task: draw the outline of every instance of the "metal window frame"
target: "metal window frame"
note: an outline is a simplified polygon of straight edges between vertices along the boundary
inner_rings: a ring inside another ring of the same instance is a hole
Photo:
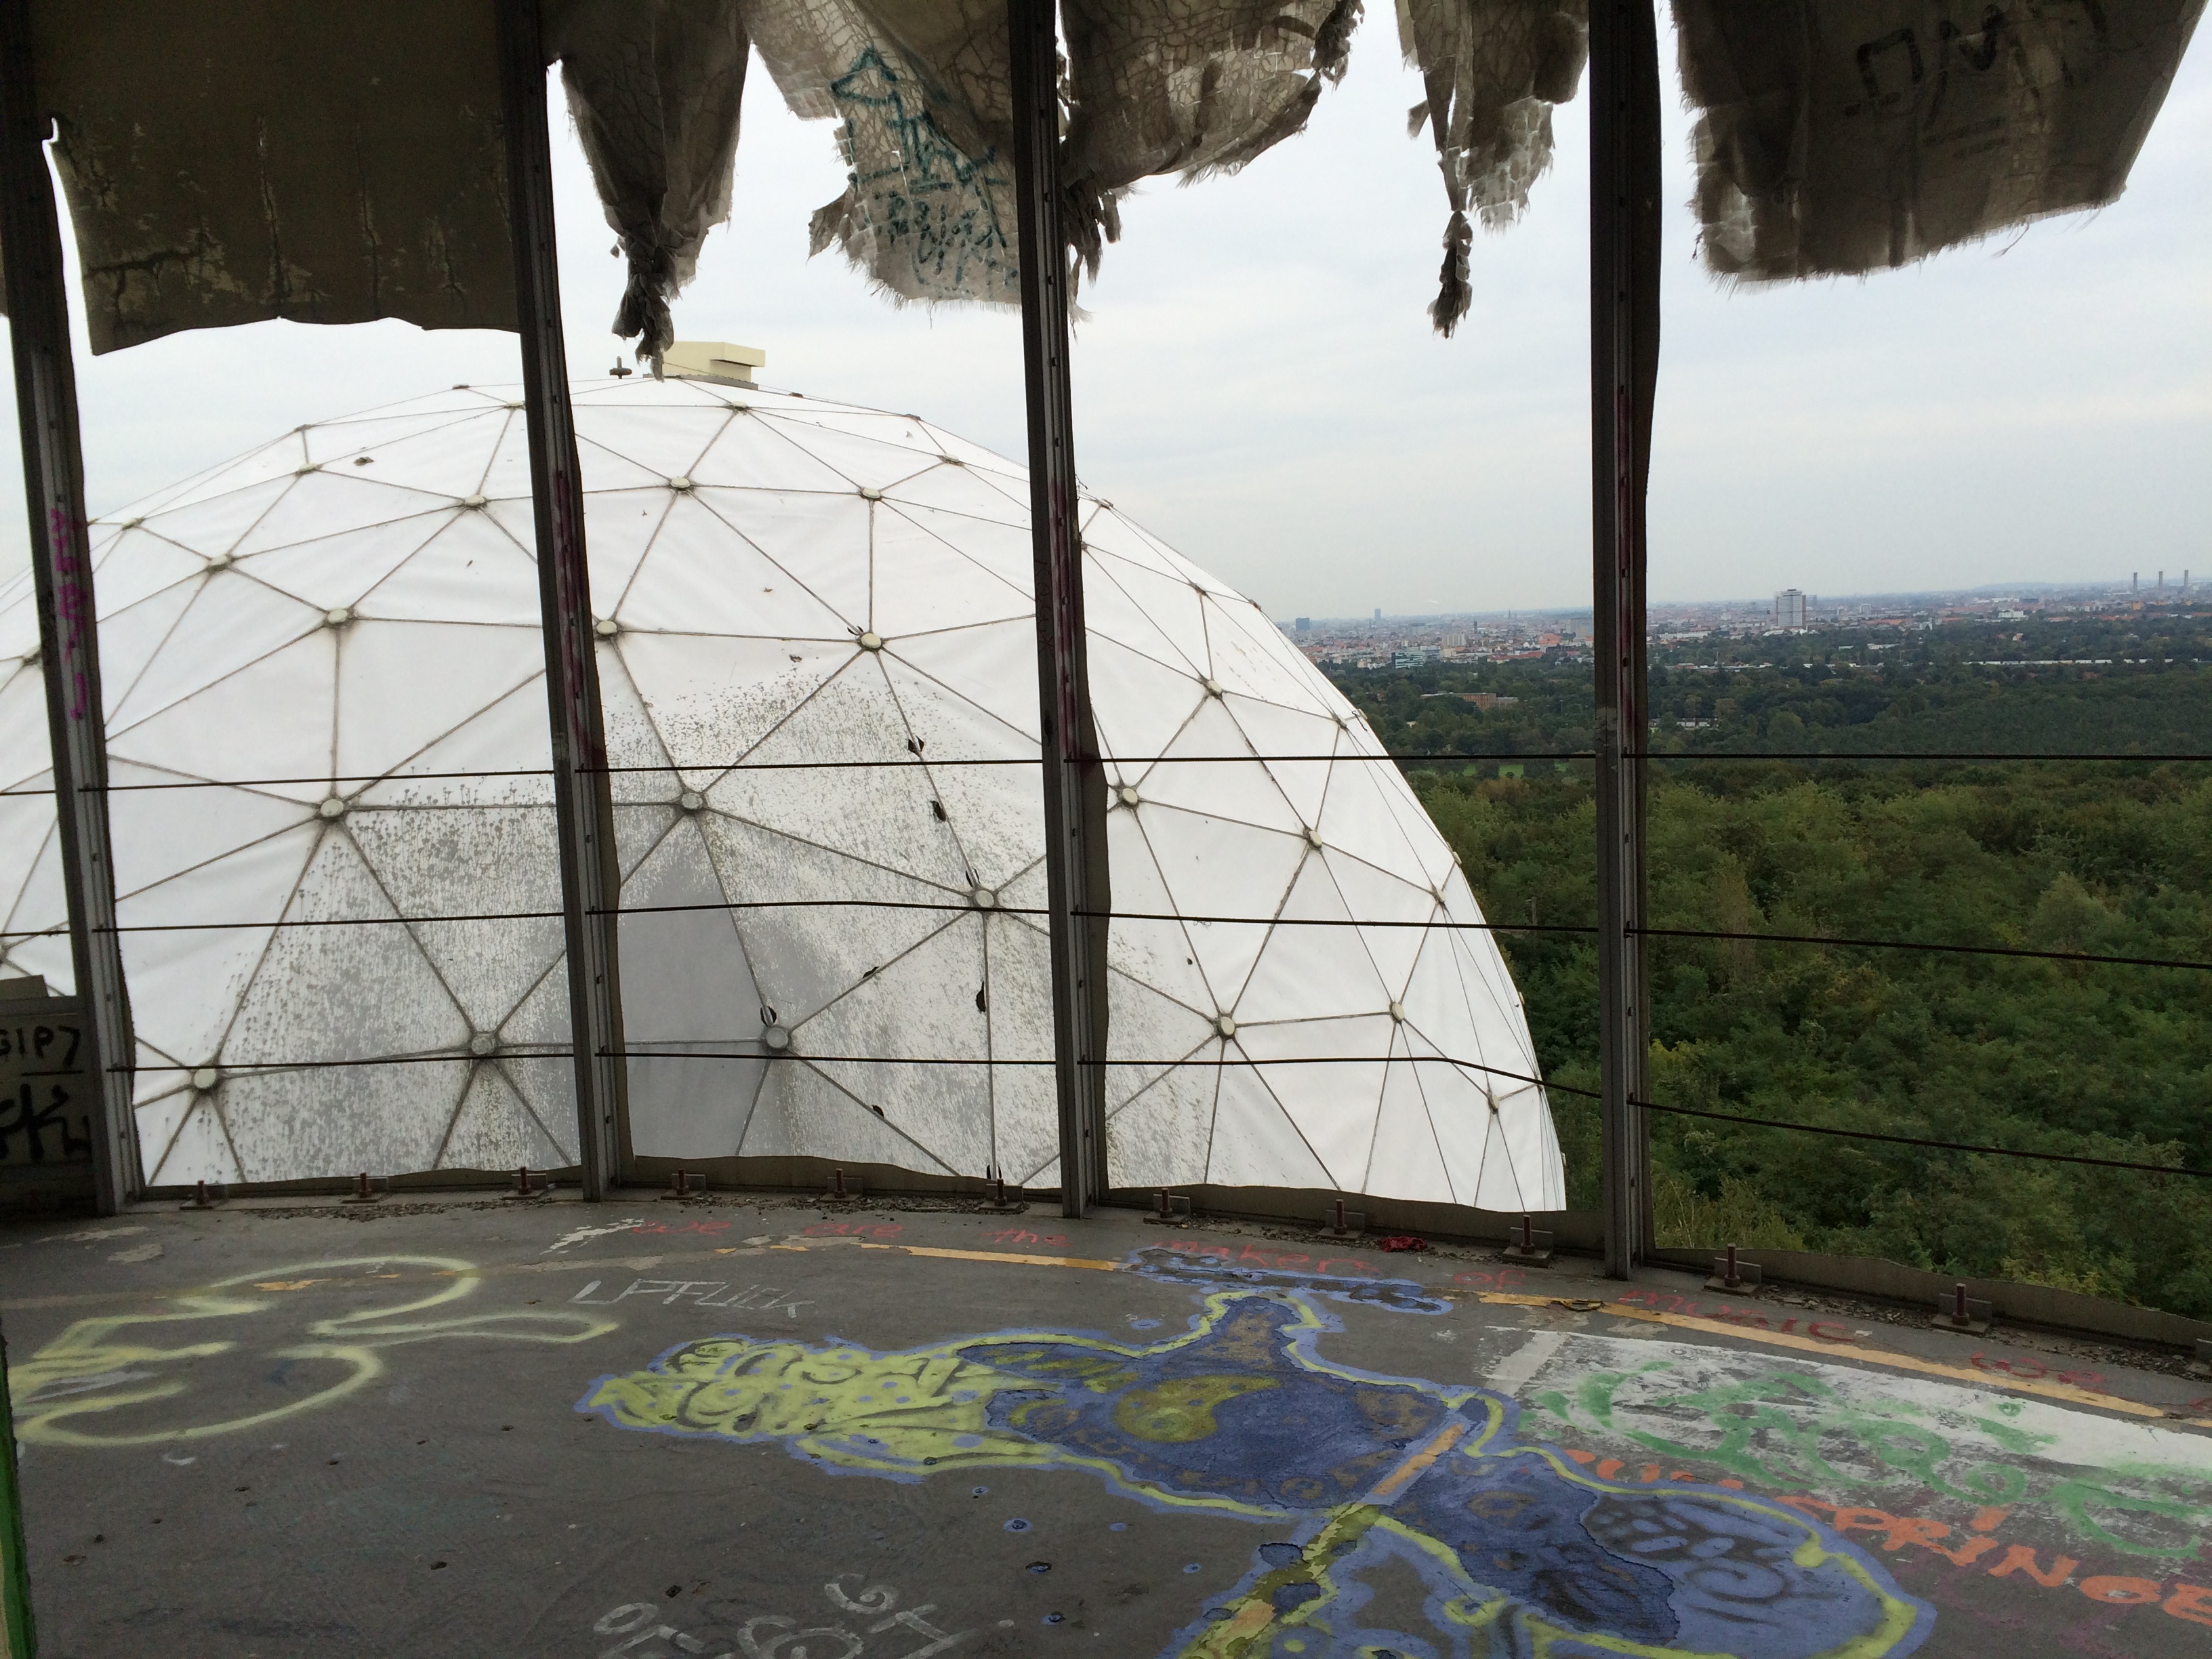
[[[582,1194],[588,1202],[610,1199],[623,1178],[629,1139],[618,955],[621,870],[606,750],[585,534],[583,490],[561,313],[544,52],[537,0],[499,0],[497,24],[510,218],[516,265],[516,324],[520,343],[548,695]]]
[[[1601,1152],[1606,1275],[1627,1279],[1642,1255],[1654,1247],[1648,1116],[1635,1103],[1649,1098],[1649,971],[1642,931],[1646,919],[1645,824],[1648,710],[1645,511],[1660,328],[1660,83],[1653,0],[1593,0],[1589,18],[1592,525]]]
[[[1007,0],[1010,51],[1039,676],[1042,782],[1062,1214],[1073,1218],[1104,1200],[1108,1188],[1104,1074],[1108,976],[1107,799],[1088,679],[1079,488],[1073,448],[1067,246],[1060,219],[1059,58],[1054,0]]]
[[[83,490],[83,465],[58,213],[44,149],[51,125],[38,115],[28,0],[0,0],[0,246],[5,248],[5,281],[52,758],[57,826],[76,986],[89,1029],[88,1066],[100,1081],[92,1125],[94,1196],[99,1214],[114,1215],[139,1195],[144,1184],[134,1119],[135,1037],[119,945],[108,808],[106,749],[95,599]]]

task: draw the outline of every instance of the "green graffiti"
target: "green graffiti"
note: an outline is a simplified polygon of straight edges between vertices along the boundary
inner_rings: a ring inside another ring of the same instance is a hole
[[[2087,1481],[2070,1479],[2056,1483],[2048,1494],[2048,1500],[2082,1534],[2115,1549],[2130,1553],[2180,1559],[2196,1556],[2202,1539],[2197,1528],[2212,1520],[2212,1505],[2124,1493]],[[2179,1540],[2170,1543],[2148,1542],[2114,1533],[2098,1521],[2092,1511],[2100,1509],[2154,1516],[2180,1523],[2185,1529]]]
[[[2054,1510],[2078,1534],[2122,1553],[2179,1559],[2194,1556],[2212,1524],[2212,1504],[2169,1495],[2160,1488],[2171,1482],[2194,1494],[2206,1484],[2200,1474],[2150,1467],[2125,1467],[2107,1471],[2103,1481],[2064,1477],[2032,1495],[2027,1472],[2010,1462],[1975,1460],[1925,1421],[1927,1408],[1910,1401],[1853,1402],[1818,1377],[1793,1372],[1769,1372],[1665,1395],[1668,1414],[1694,1413],[1713,1437],[1678,1438],[1623,1420],[1623,1387],[1673,1369],[1667,1362],[1651,1362],[1633,1371],[1599,1371],[1582,1378],[1571,1393],[1544,1390],[1530,1402],[1568,1430],[1601,1431],[1668,1457],[1718,1465],[1736,1478],[1768,1486],[1813,1485],[1850,1489],[1905,1485],[1985,1508],[2039,1501]],[[1961,1415],[2002,1453],[2021,1458],[2037,1456],[2055,1437],[1984,1415]],[[2100,1511],[2147,1516],[2166,1523],[2154,1537],[2129,1536],[2099,1519]],[[2007,1401],[1996,1410],[2016,1417],[2019,1403]]]
[[[1856,1404],[1817,1377],[1789,1372],[1766,1373],[1670,1395],[1669,1407],[1694,1412],[1718,1434],[1711,1443],[1673,1438],[1619,1420],[1616,1395],[1624,1383],[1662,1367],[1650,1364],[1635,1372],[1596,1372],[1581,1380],[1571,1407],[1556,1393],[1537,1402],[1571,1426],[1582,1427],[1575,1411],[1600,1430],[1668,1456],[1717,1462],[1740,1479],[1783,1486],[1812,1480],[1843,1485],[1893,1484],[1905,1479],[1949,1497],[1984,1505],[2015,1502],[2025,1489],[2025,1478],[2017,1468],[1998,1462],[1978,1463],[1961,1470],[1955,1482],[1941,1468],[1956,1456],[1948,1439],[1911,1419],[1919,1408],[1900,1402]],[[1827,1450],[1835,1441],[1892,1473],[1872,1476],[1832,1462]],[[2013,1430],[2014,1442],[2031,1438]]]

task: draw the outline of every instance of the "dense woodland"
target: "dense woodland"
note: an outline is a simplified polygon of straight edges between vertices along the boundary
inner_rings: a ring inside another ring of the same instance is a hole
[[[2212,762],[2169,757],[2212,754],[2212,617],[2075,623],[1692,642],[1654,653],[1654,750],[1685,756],[1651,763],[1649,856],[1653,927],[2010,946],[2212,963]],[[1652,940],[1654,1098],[1664,1104],[1922,1138],[2212,1170],[2212,972],[1749,941]],[[2212,1317],[2212,1182],[1863,1142],[1654,1114],[1656,1196],[1662,1243],[1808,1248],[2049,1283]],[[1586,925],[1594,919],[1594,812],[1588,763],[1538,758],[1589,746],[1589,665],[1534,661],[1342,676],[1339,683],[1409,760],[1407,770],[1495,924]],[[1595,1206],[1599,1170],[1595,1108],[1563,1091],[1596,1085],[1595,959],[1586,937],[1532,932],[1499,936],[1523,993],[1566,1149],[1571,1203]],[[1690,759],[1703,751],[2121,754],[2123,761]],[[1994,660],[2093,659],[2091,666],[1976,666]],[[1479,690],[1519,699],[1485,712],[1453,694]],[[1527,760],[1441,759],[1504,752]]]

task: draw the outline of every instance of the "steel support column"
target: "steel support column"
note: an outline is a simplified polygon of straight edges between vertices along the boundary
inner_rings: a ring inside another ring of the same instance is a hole
[[[143,1186],[131,1103],[135,1042],[117,932],[96,613],[83,497],[82,462],[58,216],[44,149],[50,124],[37,109],[28,0],[0,0],[0,225],[50,736],[58,836],[75,976],[94,1050],[88,1060],[102,1084],[92,1130],[96,1202],[100,1214],[115,1214]]]
[[[1089,698],[1079,489],[1072,443],[1066,244],[1060,213],[1058,55],[1054,0],[1009,0],[1008,9],[1041,704],[1044,814],[1063,1214],[1075,1218],[1103,1196],[1107,1184],[1103,1078],[1109,895],[1106,878],[1105,788]]]
[[[1606,1273],[1625,1279],[1650,1241],[1648,1124],[1638,1103],[1648,1098],[1648,970],[1644,957],[1644,760],[1647,726],[1645,644],[1645,503],[1659,337],[1659,82],[1653,0],[1593,0],[1590,15],[1592,450],[1600,1047]]]
[[[516,315],[521,345],[551,737],[583,1194],[589,1200],[605,1200],[620,1179],[626,1126],[626,1079],[617,945],[620,872],[606,757],[584,529],[582,489],[560,308],[545,79],[537,0],[498,0],[498,34],[512,234],[516,262]]]

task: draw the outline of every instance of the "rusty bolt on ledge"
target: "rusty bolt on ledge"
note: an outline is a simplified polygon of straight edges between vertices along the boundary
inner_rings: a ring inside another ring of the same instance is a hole
[[[665,1200],[683,1202],[698,1201],[706,1198],[708,1191],[704,1177],[701,1176],[694,1185],[691,1172],[678,1169],[673,1173],[672,1188],[660,1196]]]
[[[1763,1279],[1763,1268],[1760,1264],[1740,1261],[1737,1245],[1727,1245],[1724,1256],[1714,1258],[1714,1273],[1705,1283],[1705,1289],[1735,1292],[1759,1288]]]
[[[1553,1234],[1550,1231],[1534,1228],[1532,1216],[1523,1214],[1517,1237],[1511,1239],[1501,1252],[1502,1260],[1524,1266],[1549,1266],[1553,1252]]]
[[[1004,1213],[1021,1213],[1026,1212],[1027,1203],[1018,1196],[1009,1198],[1002,1169],[992,1165],[988,1176],[993,1183],[994,1197],[983,1206],[986,1211]]]
[[[1366,1212],[1348,1211],[1344,1200],[1340,1198],[1333,1201],[1331,1214],[1320,1229],[1321,1237],[1342,1242],[1360,1237],[1366,1231]]]
[[[553,1183],[550,1181],[533,1186],[529,1166],[519,1166],[515,1187],[504,1195],[509,1200],[535,1200],[548,1197],[553,1190]]]
[[[1968,1298],[1966,1284],[1957,1283],[1951,1297],[1939,1300],[1930,1322],[1934,1328],[1966,1334],[1982,1334],[1989,1330],[1993,1319],[1993,1306],[1989,1301]]]

